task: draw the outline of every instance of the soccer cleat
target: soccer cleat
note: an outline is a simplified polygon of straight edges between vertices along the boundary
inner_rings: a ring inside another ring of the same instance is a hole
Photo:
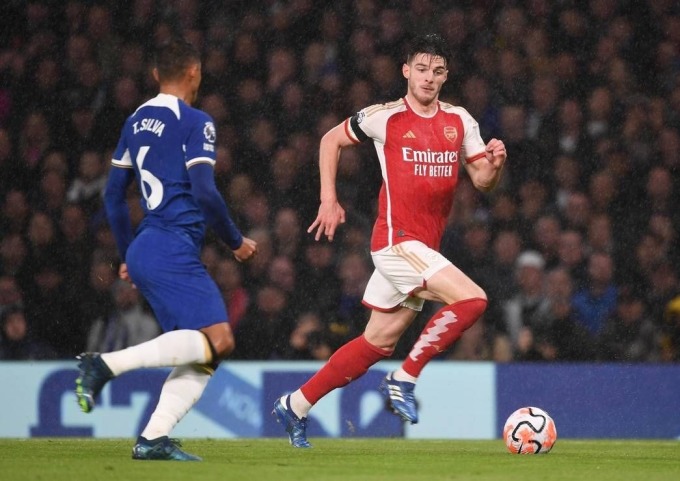
[[[95,399],[99,394],[106,383],[114,377],[108,366],[104,362],[98,353],[82,353],[76,358],[80,360],[79,365],[80,373],[76,381],[76,387],[75,391],[78,404],[83,412],[87,413],[93,410],[95,403]]]
[[[290,406],[290,395],[286,399],[286,407],[282,404],[279,398],[275,403],[272,413],[276,418],[277,422],[284,425],[289,437],[290,444],[294,447],[299,448],[310,448],[311,446],[306,437],[307,419],[306,417],[300,418],[293,412]]]
[[[148,440],[140,436],[132,450],[132,458],[136,460],[157,460],[180,461],[203,461],[200,457],[187,453],[180,449],[181,445],[180,441],[176,439],[172,439],[165,436],[152,440]]]
[[[404,420],[414,424],[418,423],[417,407],[414,393],[415,383],[393,380],[393,373],[389,373],[383,380],[379,386],[379,390],[385,398],[387,408]]]

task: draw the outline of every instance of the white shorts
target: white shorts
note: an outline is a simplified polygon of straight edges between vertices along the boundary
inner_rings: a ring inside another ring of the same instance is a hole
[[[367,285],[363,299],[363,304],[372,309],[383,311],[389,311],[396,310],[399,306],[407,307],[416,311],[421,311],[424,303],[423,299],[411,296],[416,289],[426,287],[427,280],[446,266],[453,264],[438,252],[417,241],[406,241],[388,248],[372,253],[375,269]]]

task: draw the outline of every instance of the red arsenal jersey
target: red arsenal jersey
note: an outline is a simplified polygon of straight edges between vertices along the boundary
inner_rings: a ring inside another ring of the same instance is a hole
[[[453,202],[460,162],[472,162],[485,156],[485,145],[480,135],[478,124],[465,109],[440,102],[436,113],[430,117],[424,117],[414,112],[404,98],[394,102],[369,106],[346,120],[344,126],[349,137],[357,143],[372,138],[374,143],[381,167],[383,181],[379,196],[379,207],[371,242],[371,250],[374,252],[408,240],[418,240],[437,251],[439,246]]]

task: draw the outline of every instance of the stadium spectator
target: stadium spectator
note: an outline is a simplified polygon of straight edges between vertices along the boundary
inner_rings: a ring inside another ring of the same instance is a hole
[[[513,360],[526,360],[531,359],[535,356],[534,351],[533,330],[539,322],[539,316],[547,309],[548,303],[544,293],[545,275],[545,260],[537,251],[525,251],[519,254],[515,263],[515,271],[518,293],[504,302],[502,306],[503,323],[501,328],[508,338]]]
[[[24,307],[23,292],[16,279],[16,278],[10,275],[0,275],[0,315],[5,310],[14,307]]]
[[[293,325],[294,314],[289,296],[280,287],[270,284],[266,284],[258,288],[255,293],[253,302],[235,331],[236,348],[233,354],[233,359],[250,360],[267,360],[284,358],[288,346],[281,341],[289,338]]]
[[[276,211],[282,208],[288,208],[293,210],[297,214],[298,210],[302,209],[304,205],[310,202],[311,194],[309,186],[303,181],[304,177],[302,170],[301,160],[299,155],[295,150],[288,146],[280,146],[273,155],[270,165],[270,171],[272,182],[271,188],[267,194],[270,200],[272,208]]]
[[[579,191],[585,184],[582,178],[582,169],[577,160],[573,156],[565,155],[559,155],[555,160],[554,171],[551,177],[554,186],[553,189],[554,205],[550,206],[559,212],[562,212],[567,209],[567,202],[571,195]]]
[[[598,338],[598,356],[601,360],[610,361],[637,362],[654,362],[658,360],[659,336],[658,330],[648,315],[648,310],[643,295],[632,288],[626,286],[620,289],[615,309],[611,316],[606,320]]]
[[[80,153],[89,149],[110,160],[123,121],[141,102],[154,96],[156,87],[144,58],[149,49],[180,30],[195,39],[203,57],[202,103],[228,106],[220,122],[215,173],[239,226],[251,192],[267,181],[265,193],[272,214],[283,206],[295,209],[302,223],[315,217],[317,145],[329,122],[384,98],[383,86],[393,75],[380,76],[390,68],[371,69],[381,57],[400,58],[403,40],[428,25],[437,25],[453,52],[448,85],[442,89],[443,100],[465,106],[479,123],[482,137],[503,136],[516,163],[524,158],[501,129],[500,95],[522,93],[510,106],[517,122],[506,120],[508,132],[539,144],[542,153],[530,164],[544,171],[548,211],[538,214],[566,213],[568,198],[577,191],[585,194],[594,215],[608,214],[614,235],[608,241],[603,221],[592,220],[578,227],[584,239],[582,261],[604,244],[615,261],[618,282],[639,285],[643,291],[663,291],[663,300],[680,293],[662,265],[677,265],[679,247],[651,217],[659,214],[670,219],[677,234],[677,169],[680,164],[680,70],[676,65],[678,6],[668,1],[629,2],[627,11],[622,2],[519,2],[498,6],[466,1],[451,7],[443,1],[407,2],[396,10],[394,2],[344,1],[338,2],[278,2],[271,8],[229,1],[216,10],[214,2],[133,2],[113,8],[100,2],[4,2],[7,27],[0,32],[0,198],[3,208],[0,217],[1,269],[15,275],[22,286],[28,284],[30,259],[21,238],[33,213],[59,201],[43,199],[39,184],[47,171],[57,170],[69,186],[75,179]],[[337,184],[344,203],[354,211],[326,254],[334,259],[345,250],[366,249],[365,220],[374,217],[373,192],[377,191],[381,175],[376,155],[368,145],[343,153]],[[505,171],[503,187],[516,183],[516,189],[483,200],[466,195],[468,180],[462,174],[450,231],[454,240],[467,220],[485,209],[493,237],[505,230],[517,232],[534,249],[533,226],[517,222],[519,186],[530,177],[515,164]],[[270,69],[267,60],[283,49],[294,53],[283,65],[296,67],[292,80],[281,83],[273,97],[265,94]],[[87,226],[101,241],[95,258],[116,258],[106,221],[87,216]],[[257,123],[263,144],[273,144],[258,170],[243,159]],[[311,290],[311,304],[327,304],[321,312],[335,314],[338,305],[328,304],[333,288],[326,291]],[[650,315],[660,330],[665,303],[650,302]],[[138,191],[129,197],[136,225],[141,218]],[[77,271],[89,272],[92,257],[79,258]],[[302,257],[295,262],[299,272],[313,270]],[[258,286],[245,276],[243,286],[252,295]],[[568,104],[568,122],[561,123],[559,111]],[[587,148],[568,154],[582,137]],[[521,66],[521,87],[516,93],[517,67]],[[46,183],[58,187],[57,177],[49,173]],[[262,227],[271,232],[274,220],[268,217]],[[488,315],[484,329],[495,329]],[[327,276],[337,285],[337,273]],[[86,303],[80,296],[73,303]]]
[[[473,74],[463,80],[462,87],[462,101],[469,111],[475,118],[479,119],[480,131],[483,135],[492,136],[497,136],[500,132],[500,110],[492,97],[492,90],[488,80],[482,76]]]
[[[325,244],[307,240],[303,249],[304,253],[304,258],[299,275],[299,288],[301,292],[313,294],[306,301],[306,305],[311,309],[321,313],[331,313],[336,311],[338,307],[338,301],[341,282],[336,272],[335,267],[336,256],[334,248],[331,244]]]
[[[302,237],[303,233],[300,224],[300,220],[296,210],[292,208],[281,208],[274,214],[272,235],[273,233],[274,248],[277,255],[286,257],[297,262],[299,261],[302,254]]]
[[[49,124],[46,114],[41,110],[33,110],[26,115],[23,121],[20,135],[17,144],[17,152],[18,160],[16,178],[16,185],[25,189],[34,188],[39,182],[41,163],[44,156],[48,153],[51,148],[55,147],[55,143],[52,137],[53,126]]]
[[[337,263],[336,274],[340,282],[338,294],[335,305],[335,314],[329,324],[331,344],[334,350],[338,348],[343,344],[359,335],[363,331],[367,318],[366,311],[362,303],[364,292],[371,276],[370,263],[363,253],[350,250],[340,256]]]
[[[75,178],[70,185],[66,197],[67,202],[77,203],[81,205],[88,217],[92,218],[98,215],[100,209],[103,209],[103,198],[104,188],[106,184],[106,170],[105,165],[101,156],[97,151],[87,150],[80,155],[78,166],[78,172]]]
[[[591,361],[597,358],[596,337],[577,321],[573,305],[574,285],[568,270],[558,267],[547,272],[545,279],[545,294],[547,302],[547,309],[543,309],[539,314],[533,327],[531,337],[533,341],[532,352],[535,360],[548,361]]]
[[[660,359],[665,362],[676,362],[680,361],[680,295],[670,300],[665,306],[663,316],[663,322],[660,341]]]
[[[577,321],[591,333],[597,335],[602,332],[605,322],[616,310],[617,298],[619,290],[614,279],[614,267],[612,257],[604,252],[593,252],[588,259],[588,274],[587,287],[577,290],[574,296],[573,305]]]
[[[329,344],[326,339],[326,334],[324,326],[318,313],[313,311],[307,311],[298,315],[294,323],[293,329],[290,335],[287,352],[285,354],[285,359],[298,360],[327,360],[333,352],[333,348]]]
[[[555,214],[547,213],[539,216],[533,226],[530,246],[541,254],[545,262],[546,269],[550,270],[558,265],[559,261],[559,241],[562,230],[561,224],[559,219]]]
[[[7,361],[22,361],[45,360],[56,359],[58,356],[56,351],[48,344],[33,339],[31,335],[31,328],[22,307],[16,305],[0,311],[0,360]]]
[[[558,256],[559,258],[558,267],[563,267],[568,270],[573,280],[576,291],[587,285],[587,248],[583,236],[579,231],[571,229],[565,229],[560,234],[558,250]]]
[[[207,268],[215,280],[221,292],[225,302],[231,325],[235,329],[246,314],[251,302],[249,291],[243,285],[243,277],[240,266],[235,260],[227,258],[220,258],[217,262],[214,272],[209,268]]]
[[[492,252],[493,258],[491,271],[495,274],[488,280],[487,289],[491,301],[489,306],[498,306],[514,295],[518,288],[517,284],[515,264],[518,256],[522,251],[523,244],[520,235],[514,230],[503,230],[498,232],[492,242]],[[492,317],[490,314],[487,318]]]
[[[112,309],[93,320],[90,325],[86,340],[86,350],[93,352],[109,352],[136,345],[154,338],[161,333],[156,319],[145,310],[138,290],[131,285],[121,280],[117,280],[112,287],[113,295],[113,304]]]

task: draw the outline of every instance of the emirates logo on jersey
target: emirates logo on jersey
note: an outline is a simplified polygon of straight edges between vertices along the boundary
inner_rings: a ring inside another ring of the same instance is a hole
[[[458,133],[456,127],[451,126],[447,126],[445,127],[444,128],[444,135],[449,141],[453,142],[457,139]]]

